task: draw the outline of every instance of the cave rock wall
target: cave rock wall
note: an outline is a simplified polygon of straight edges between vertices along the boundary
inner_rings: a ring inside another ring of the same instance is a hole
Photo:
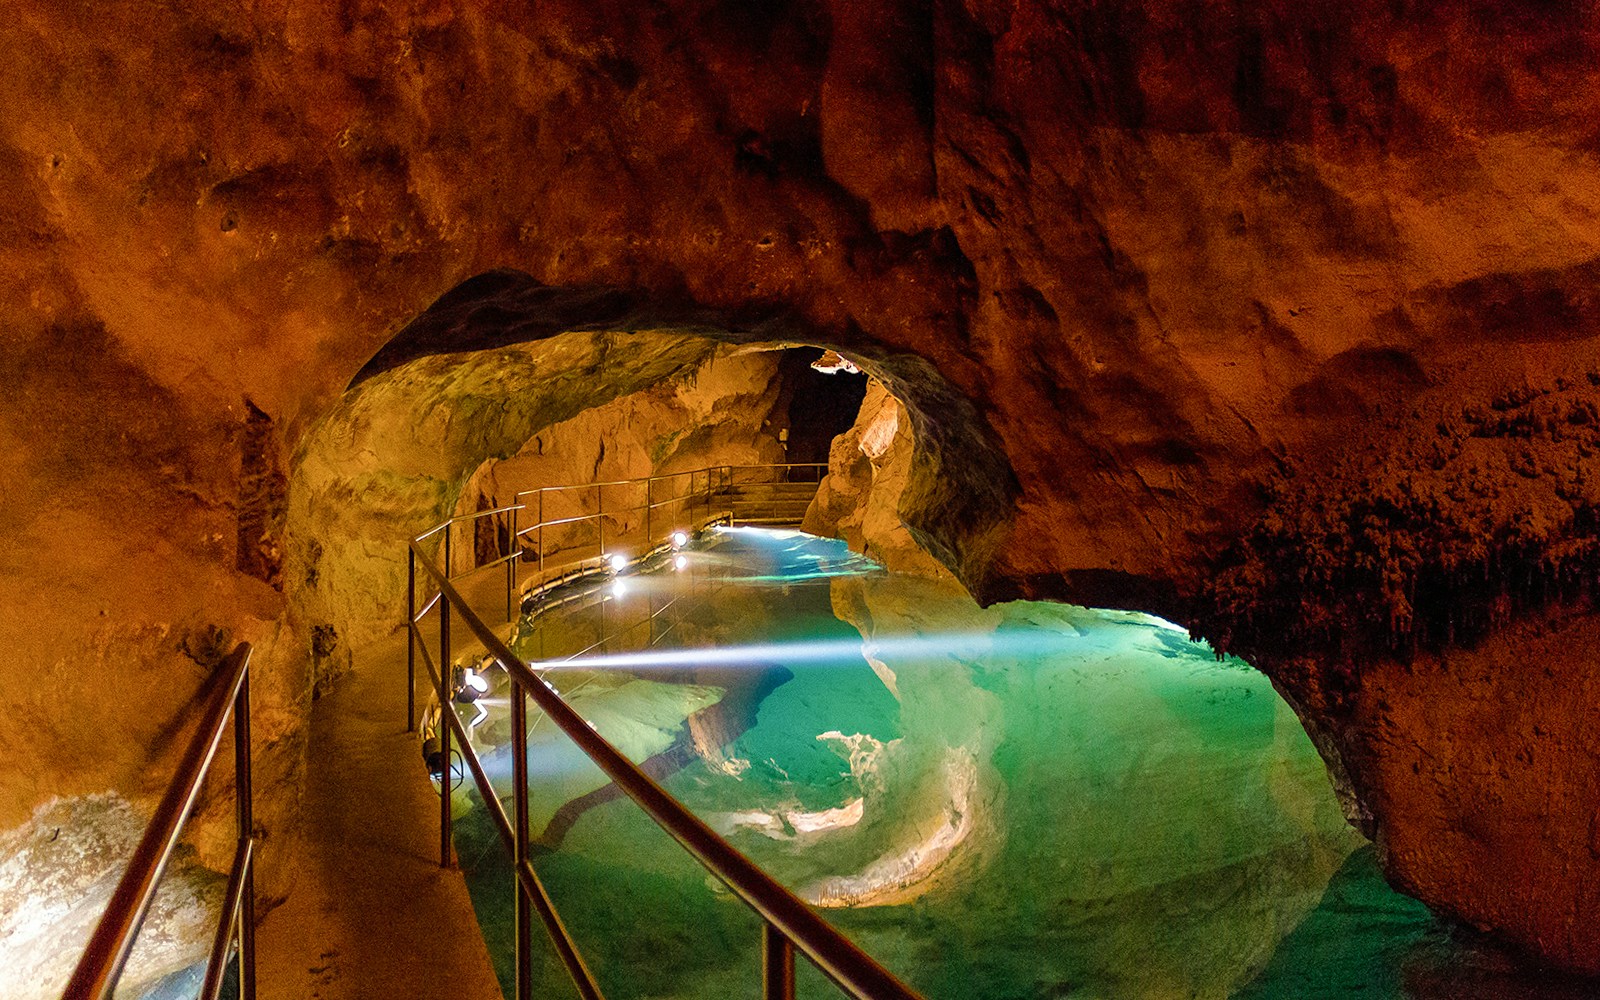
[[[949,568],[930,555],[903,521],[899,508],[910,483],[916,445],[907,409],[875,379],[871,379],[855,424],[835,439],[830,450],[828,468],[802,525],[804,531],[843,539],[854,550],[870,556],[892,571],[937,577],[955,583]]]
[[[550,428],[579,419],[574,429],[600,430],[579,415],[644,389],[682,386],[721,350],[715,343],[692,335],[572,333],[509,348],[425,357],[359,383],[311,434],[296,456],[290,488],[288,577],[293,584],[293,617],[311,627],[322,625],[336,629],[342,643],[360,647],[394,631],[395,610],[404,606],[407,547],[411,539],[463,509],[475,509],[476,494],[468,482],[486,461],[511,459]],[[628,428],[624,422],[621,449],[673,433],[677,428],[650,426]],[[562,462],[595,457],[598,441],[561,442]],[[634,408],[624,403],[612,413],[625,414]]]
[[[985,449],[940,446],[963,405],[992,431],[992,489],[967,493],[955,474],[913,474],[900,514],[983,600],[1027,595],[1142,608],[1239,638],[1238,622],[1207,616],[1204,592],[1235,542],[1275,519],[1273,491],[1350,456],[1404,454],[1435,436],[1428,394],[1476,406],[1594,359],[1600,326],[1599,21],[1593,5],[1109,0],[1098,4],[663,1],[644,18],[633,0],[384,5],[97,4],[20,0],[0,31],[0,443],[9,473],[0,491],[3,742],[16,763],[0,786],[0,828],[21,824],[49,796],[156,789],[209,667],[190,655],[216,627],[262,643],[264,723],[290,732],[304,717],[316,625],[352,621],[345,642],[390,625],[395,553],[412,530],[455,509],[465,475],[578,411],[579,383],[599,368],[590,346],[540,377],[564,400],[540,415],[513,403],[485,448],[456,446],[444,406],[387,417],[385,398],[491,399],[389,382],[344,399],[348,383],[409,319],[474,275],[516,267],[546,287],[628,287],[727,313],[789,314],[805,337],[863,358],[916,357],[952,390],[933,406],[887,370],[872,370],[909,409],[925,473],[990,459]],[[1439,909],[1479,921],[1556,963],[1600,971],[1600,939],[1574,903],[1600,881],[1597,851],[1537,851],[1516,906],[1500,906],[1493,876],[1468,877],[1453,841],[1389,855],[1389,873]],[[1289,691],[1327,673],[1342,678],[1348,707],[1412,654],[1384,652],[1353,673],[1338,652],[1263,651],[1255,659]],[[1303,692],[1297,703],[1357,761],[1386,755],[1390,707],[1356,726]],[[1438,780],[1486,832],[1524,829],[1489,787],[1460,769]],[[1398,784],[1357,789],[1391,830],[1432,808]],[[1536,737],[1527,782],[1563,788],[1555,744]],[[1549,665],[1501,661],[1512,672],[1582,670],[1589,653],[1568,647]],[[642,385],[693,360],[629,356]],[[1437,759],[1459,735],[1407,730]],[[1515,746],[1519,730],[1474,732],[1482,748]],[[1493,565],[1511,597],[1523,591],[1514,559]],[[415,375],[450,381],[443,362],[421,359]],[[376,440],[398,464],[382,471],[364,449]],[[1543,607],[1510,600],[1513,618],[1537,621]],[[1594,756],[1593,725],[1569,749]]]
[[[606,487],[608,551],[637,551],[646,541],[644,511],[633,509],[649,501],[660,506],[652,513],[651,532],[657,541],[672,527],[691,528],[708,514],[704,499],[671,503],[672,498],[706,490],[706,477],[678,475],[717,465],[747,465],[781,463],[786,456],[779,439],[784,417],[774,411],[780,394],[778,353],[751,348],[738,352],[727,350],[668,382],[652,385],[540,430],[510,457],[487,459],[464,484],[455,514],[463,515],[513,504],[521,492],[543,487],[662,478],[655,484]],[[592,521],[559,526],[520,539],[529,564],[537,561],[536,547],[542,538],[546,559],[554,564],[599,553],[599,538]],[[510,517],[503,516],[460,525],[453,545],[457,552],[472,551],[480,564],[510,553]],[[542,503],[546,520],[597,515],[601,509],[595,489],[548,491]],[[530,508],[519,514],[519,525],[536,524],[540,501],[537,495],[523,498]]]

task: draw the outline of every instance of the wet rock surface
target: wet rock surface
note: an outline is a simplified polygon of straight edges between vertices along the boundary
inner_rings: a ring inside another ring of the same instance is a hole
[[[217,623],[260,643],[262,736],[271,746],[262,823],[287,830],[318,624],[350,637],[397,596],[396,580],[341,583],[339,565],[370,557],[284,494],[276,476],[391,337],[444,293],[477,275],[512,268],[553,289],[634,289],[585,324],[682,324],[732,340],[767,332],[844,351],[907,405],[920,447],[901,512],[931,551],[984,600],[1027,595],[1142,608],[1189,622],[1255,657],[1295,699],[1381,829],[1426,835],[1432,794],[1470,802],[1483,842],[1522,843],[1525,822],[1448,769],[1424,788],[1373,777],[1411,707],[1375,694],[1425,656],[1467,670],[1500,635],[1540,626],[1543,606],[1588,615],[1582,594],[1527,595],[1585,567],[1588,521],[1534,495],[1593,467],[1584,449],[1553,464],[1494,463],[1483,475],[1516,485],[1485,530],[1512,530],[1518,503],[1537,519],[1495,550],[1508,603],[1495,603],[1496,578],[1420,602],[1403,578],[1334,597],[1329,614],[1362,654],[1293,651],[1248,639],[1271,619],[1318,632],[1312,596],[1264,617],[1228,601],[1281,603],[1286,567],[1325,566],[1316,533],[1272,528],[1280,487],[1367,451],[1426,462],[1436,419],[1405,420],[1414,399],[1430,395],[1487,413],[1509,390],[1584,376],[1595,350],[1600,167],[1592,122],[1599,80],[1594,12],[1579,4],[1437,7],[1363,3],[866,4],[669,2],[642,17],[635,3],[554,2],[527,9],[439,3],[315,7],[102,3],[94,13],[29,0],[0,26],[0,183],[0,448],[11,471],[0,491],[3,743],[26,763],[0,784],[0,827],[16,827],[46,798],[117,788],[148,795],[171,766],[170,731],[205,677],[181,651],[184,634]],[[1480,921],[1551,960],[1600,968],[1600,944],[1572,930],[1600,861],[1565,847],[1504,905],[1493,881],[1459,878],[1461,845],[1437,839],[1429,850],[1387,853],[1388,872],[1436,907]],[[1594,805],[1558,761],[1593,757],[1595,733],[1580,697],[1590,652],[1565,643],[1540,666],[1509,654],[1492,662],[1496,684],[1551,671],[1548,707],[1574,735],[1566,756],[1536,733],[1520,780],[1559,826],[1590,822]],[[373,507],[372,543],[397,547],[411,522],[453,506],[450,486]],[[506,317],[477,309],[462,341],[435,338],[417,351],[508,344]],[[1504,719],[1484,717],[1470,739],[1486,760],[1523,745]],[[1299,502],[1337,521],[1359,476]],[[1436,696],[1464,709],[1488,696],[1470,670]],[[1452,551],[1418,555],[1416,579],[1456,580]],[[1406,731],[1435,760],[1459,737],[1422,726]],[[1450,502],[1445,531],[1476,531],[1471,499]],[[340,596],[300,597],[314,568]],[[1264,540],[1258,557],[1225,554],[1245,537]],[[1334,564],[1365,557],[1337,541]],[[472,472],[442,463],[440,484]],[[1233,570],[1272,565],[1256,583]]]
[[[912,482],[912,468],[917,446],[912,424],[906,407],[876,380],[871,380],[856,423],[832,442],[827,473],[801,527],[822,537],[838,537],[892,571],[937,577],[954,582],[949,570],[926,550],[902,518],[902,505],[914,511],[914,502],[904,497]]]

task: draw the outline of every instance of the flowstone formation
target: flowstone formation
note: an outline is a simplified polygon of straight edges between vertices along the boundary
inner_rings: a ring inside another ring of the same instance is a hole
[[[0,789],[0,828],[18,826],[49,796],[158,789],[179,743],[164,739],[207,676],[181,649],[214,626],[258,643],[265,826],[286,831],[315,659],[338,665],[337,613],[375,623],[394,586],[299,602],[313,545],[360,560],[346,537],[294,537],[291,460],[371,358],[430,303],[476,276],[511,267],[567,297],[545,311],[541,334],[665,328],[585,323],[574,288],[594,311],[652,304],[681,331],[739,341],[780,315],[786,342],[835,347],[907,405],[922,457],[901,513],[932,553],[985,602],[1019,596],[1138,608],[1187,622],[1284,483],[1371,450],[1405,455],[1436,436],[1433,419],[1399,420],[1421,394],[1478,407],[1548,377],[1582,378],[1597,350],[1600,180],[1592,111],[1600,97],[1595,11],[1577,4],[1413,5],[1366,0],[1222,6],[1203,0],[951,4],[665,0],[644,17],[630,0],[339,6],[101,3],[91,19],[70,4],[21,0],[0,26],[0,446],[10,471],[0,493],[3,738],[18,763]],[[1469,867],[1456,842],[1440,839],[1429,851],[1389,852],[1387,870],[1437,908],[1470,916],[1548,959],[1594,971],[1600,952],[1570,904],[1600,878],[1600,852],[1563,849],[1529,870],[1515,898],[1448,873]],[[1321,672],[1341,675],[1375,717],[1357,727],[1301,698],[1309,727],[1333,734],[1362,807],[1395,831],[1433,807],[1355,762],[1391,760],[1385,727],[1417,706],[1375,696],[1408,655],[1403,648],[1354,673],[1334,653],[1260,659],[1290,693]],[[1574,727],[1570,746],[1533,732],[1520,786],[1560,829],[1591,822],[1593,802],[1565,795],[1564,760],[1593,757],[1596,727]],[[1448,770],[1436,784],[1488,843],[1535,844],[1527,818]],[[1545,665],[1510,658],[1487,672],[1508,688],[1549,666],[1554,710],[1578,720],[1585,654],[1568,643]],[[1494,613],[1479,652],[1546,620],[1514,597],[1538,571],[1504,548],[1510,619]],[[1455,743],[1514,756],[1521,732],[1488,717],[1467,734],[1406,730],[1433,760]],[[454,496],[407,496],[395,521],[451,508]],[[510,318],[487,308],[468,326],[518,340]],[[1382,618],[1355,646],[1380,649],[1403,628]],[[1455,658],[1476,622],[1455,623],[1459,639],[1416,655]],[[1246,642],[1243,615],[1203,626]],[[1462,705],[1498,693],[1462,678]],[[938,403],[918,402],[912,389],[938,384]]]
[[[876,380],[870,380],[856,423],[833,441],[827,470],[801,528],[819,536],[842,538],[855,550],[867,554],[892,571],[939,577],[954,582],[948,569],[926,551],[901,517],[902,500],[911,481],[917,441],[906,407]]]

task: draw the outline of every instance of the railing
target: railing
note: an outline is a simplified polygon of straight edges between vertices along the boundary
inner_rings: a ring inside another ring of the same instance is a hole
[[[413,539],[416,544],[440,537],[438,548],[445,575],[455,581],[504,566],[504,617],[512,619],[518,599],[516,564],[537,562],[536,582],[547,583],[552,575],[603,568],[608,557],[620,555],[619,547],[650,549],[661,534],[657,530],[693,532],[712,523],[774,522],[764,515],[761,500],[740,495],[741,490],[765,486],[808,485],[815,488],[827,470],[823,463],[781,463],[764,465],[723,465],[637,479],[541,488],[517,493],[513,504],[451,517]],[[496,555],[480,562],[476,545],[455,540],[458,530],[472,531],[466,540],[476,541],[477,527],[486,522],[496,526],[501,518],[506,519],[508,545],[496,547]],[[408,627],[415,633],[419,622],[434,610],[441,598],[436,590],[418,611],[415,559],[408,560]],[[407,697],[407,732],[415,729],[415,651],[408,653]],[[592,527],[592,550],[588,539],[547,538],[547,529],[570,529]],[[642,503],[616,502],[618,490],[644,491]],[[457,572],[457,554],[465,547],[471,557],[467,569]],[[660,489],[676,489],[687,479],[686,491],[661,498]],[[532,510],[535,522],[521,528],[520,514]],[[562,507],[579,511],[575,514],[563,513]],[[610,489],[613,504],[605,504]]]
[[[730,467],[686,473],[688,490],[659,501],[655,484],[680,478],[676,476],[529,491],[518,498],[536,496],[536,524],[511,530],[512,552],[452,576],[450,533],[453,525],[528,509],[526,502],[454,518],[414,539],[408,549],[409,729],[414,725],[414,662],[418,648],[440,707],[439,739],[441,760],[440,865],[452,865],[450,767],[454,740],[513,862],[516,879],[516,1000],[531,998],[532,915],[536,913],[581,998],[598,1000],[603,994],[529,860],[529,800],[527,702],[529,698],[643,811],[762,918],[762,995],[770,1000],[794,1000],[794,953],[798,949],[849,996],[864,1000],[909,1000],[920,997],[705,824],[600,735],[475,613],[453,581],[504,562],[511,567],[524,554],[519,541],[534,534],[540,557],[544,556],[544,527],[590,521],[596,524],[596,559],[608,556],[605,521],[626,513],[642,514],[644,534],[612,533],[613,546],[621,539],[653,549],[655,532],[691,531],[703,524],[738,520],[735,514],[717,503],[737,484],[736,470],[762,469],[789,482],[795,469],[818,469],[811,466]],[[459,615],[475,639],[502,666],[510,680],[513,774],[512,815],[508,817],[451,702],[451,615]],[[595,490],[595,511],[549,519],[544,504],[550,494]],[[605,509],[604,489],[643,484],[644,502]],[[439,664],[435,664],[419,622],[436,607],[439,612]],[[418,614],[416,579],[419,564],[438,589]],[[436,563],[423,544],[443,530],[442,565]],[[516,581],[507,570],[507,618]],[[676,504],[677,514],[654,514]],[[541,582],[549,567],[541,560]],[[694,489],[702,475],[704,490]]]
[[[253,830],[250,747],[249,644],[240,643],[223,662],[195,734],[88,943],[63,995],[66,1000],[99,1000],[110,997],[128,959],[136,937],[222,739],[230,714],[233,719],[238,842],[226,889],[221,918],[213,940],[200,998],[214,1000],[220,992],[229,949],[237,933],[240,1000],[255,1000],[254,953]]]
[[[692,530],[703,524],[725,519],[729,524],[766,518],[751,518],[752,508],[761,502],[741,495],[741,489],[793,484],[815,485],[826,472],[826,465],[819,463],[792,463],[773,465],[726,465],[644,478],[575,485],[542,487],[516,494],[512,505],[501,510],[511,512],[510,546],[515,552],[529,539],[542,576],[547,568],[547,552],[588,551],[580,529],[592,527],[594,550],[598,558],[610,554],[606,530],[608,520],[612,525],[611,546],[640,541],[653,542],[658,536],[654,529],[665,519]],[[532,512],[536,521],[527,527],[519,527],[517,514],[524,510]],[[554,528],[567,528],[560,540],[547,548],[547,533]],[[657,494],[662,490],[683,490],[662,498]],[[617,493],[622,492],[625,499],[618,503]]]

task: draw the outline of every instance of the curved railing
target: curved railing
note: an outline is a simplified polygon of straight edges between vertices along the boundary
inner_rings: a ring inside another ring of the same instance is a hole
[[[220,992],[229,949],[237,930],[240,1000],[255,1000],[254,953],[253,827],[250,746],[249,643],[240,643],[224,661],[203,710],[199,725],[63,993],[64,1000],[100,1000],[111,996],[131,952],[136,937],[232,716],[234,735],[238,842],[226,889],[221,919],[215,933],[200,998],[214,1000]]]
[[[919,996],[711,829],[600,735],[473,610],[454,583],[474,572],[525,558],[523,547],[452,576],[449,537],[455,525],[528,510],[526,503],[456,517],[412,540],[408,550],[410,666],[419,650],[442,711],[439,733],[442,774],[440,864],[451,865],[451,797],[449,793],[451,744],[455,741],[513,861],[517,880],[516,1000],[531,997],[531,925],[535,910],[581,997],[601,998],[601,991],[529,861],[527,702],[529,698],[643,811],[762,918],[763,997],[790,1000],[794,997],[794,954],[797,949],[850,996],[863,1000],[911,1000]],[[521,540],[537,533],[540,557],[547,520],[547,493],[597,490],[596,511],[562,516],[564,524],[592,520],[597,526],[597,553],[589,561],[610,556],[602,525],[620,513],[643,513],[645,532],[631,538],[647,552],[655,546],[651,534],[693,530],[703,524],[739,518],[717,499],[729,497],[735,467],[680,474],[690,479],[688,492],[657,502],[653,484],[678,477],[547,488],[518,495],[539,497],[534,526],[511,528],[509,538]],[[511,724],[513,743],[513,812],[508,818],[450,701],[451,616],[458,615],[478,642],[505,670],[511,681]],[[631,510],[605,509],[603,489],[644,483],[645,499]],[[436,607],[439,612],[439,662],[437,670],[419,622]],[[437,588],[418,615],[416,581],[418,565]],[[816,469],[808,466],[736,467],[788,478],[794,468]],[[424,545],[442,531],[445,539],[438,547],[441,565]],[[508,619],[515,575],[507,570]],[[414,693],[408,703],[408,728],[415,718]],[[676,504],[677,514],[656,516],[653,512]],[[551,567],[541,562],[541,583]],[[629,534],[612,535],[612,547]],[[694,489],[703,474],[704,490]]]
[[[573,555],[587,552],[591,539],[596,557],[608,555],[618,544],[651,542],[662,536],[655,530],[667,523],[690,528],[724,519],[729,523],[767,523],[777,519],[798,522],[801,518],[770,518],[775,498],[759,492],[790,486],[809,487],[812,494],[828,468],[822,463],[788,463],[763,465],[725,465],[640,478],[537,488],[516,493],[510,505],[456,517],[419,537],[419,541],[451,524],[470,521],[477,526],[485,516],[509,515],[510,523],[503,560],[519,556],[538,562],[541,575],[554,563],[550,556]],[[526,510],[534,520],[523,527],[519,515]],[[562,529],[560,540],[549,544],[553,529]],[[479,570],[498,564],[498,560],[472,567]]]

